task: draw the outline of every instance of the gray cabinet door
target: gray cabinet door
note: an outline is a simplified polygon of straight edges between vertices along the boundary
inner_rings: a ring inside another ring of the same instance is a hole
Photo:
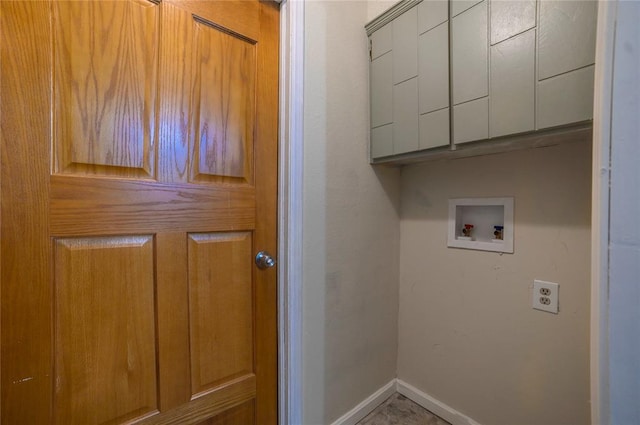
[[[393,154],[393,124],[390,124],[372,129],[370,134],[371,150],[370,154],[373,159],[391,155]]]
[[[480,99],[457,105],[453,107],[453,137],[455,143],[460,143],[488,139],[488,98],[485,97]]]
[[[393,131],[393,138],[394,154],[416,151],[419,147],[418,99],[418,87],[417,78],[413,78],[394,86],[393,93],[393,114],[394,118]]]
[[[451,0],[451,17],[455,16],[465,11],[479,2],[481,0]]]
[[[538,84],[537,109],[537,128],[540,129],[573,123],[593,119],[594,64],[593,65],[541,81]]]
[[[393,43],[392,22],[375,31],[370,37],[371,45],[371,56],[373,60],[392,50]]]
[[[425,149],[449,145],[450,141],[449,108],[445,108],[440,110],[420,115],[419,122],[420,149]]]
[[[462,13],[452,19],[452,44],[451,48],[452,62],[452,79],[453,101],[454,105],[483,97],[488,95],[488,40],[487,1],[485,0]]]
[[[449,105],[449,58],[448,25],[442,24],[419,36],[418,46],[419,68],[419,111],[421,114],[448,107]]]
[[[493,45],[532,28],[536,25],[536,0],[491,0],[490,5],[490,12],[491,44]]]
[[[393,67],[393,80],[394,84],[400,83],[416,76],[418,71],[417,38],[417,8],[414,7],[398,17],[393,22],[393,45],[392,49],[394,54]]]
[[[376,127],[393,122],[392,107],[390,100],[392,97],[393,86],[392,77],[393,52],[389,52],[371,61],[370,69],[370,96],[371,118],[371,127]]]
[[[491,65],[490,76],[491,80],[490,107],[490,136],[495,137],[534,130],[535,96],[535,28],[506,40],[491,47]]]
[[[538,79],[541,80],[593,64],[595,60],[595,46],[597,11],[597,2],[588,0],[578,1],[554,0],[540,0],[540,7],[538,53]]]
[[[448,19],[448,0],[428,0],[422,2],[417,6],[418,14],[418,34],[422,34],[427,31],[447,21]]]

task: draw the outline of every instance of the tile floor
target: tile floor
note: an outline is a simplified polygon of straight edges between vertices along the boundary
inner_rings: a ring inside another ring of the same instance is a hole
[[[399,393],[395,393],[361,421],[356,425],[452,425],[431,413],[419,405],[410,400]]]

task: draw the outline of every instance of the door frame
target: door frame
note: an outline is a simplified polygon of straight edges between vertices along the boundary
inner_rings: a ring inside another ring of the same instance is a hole
[[[617,1],[600,1],[598,5],[595,68],[592,177],[591,267],[590,379],[591,419],[592,424],[606,425],[610,424],[609,409],[609,298],[609,220],[611,171],[610,166],[612,98]]]
[[[302,284],[303,176],[304,54],[304,0],[282,0],[280,14],[280,58],[279,147],[278,160],[279,164],[278,227],[278,365],[278,394],[279,424],[284,425],[293,425],[302,424]]]

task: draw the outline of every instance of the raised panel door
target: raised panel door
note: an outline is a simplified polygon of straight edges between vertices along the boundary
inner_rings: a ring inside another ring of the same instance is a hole
[[[55,424],[155,423],[160,424],[276,424],[277,416],[276,270],[257,271],[252,261],[256,250],[276,251],[278,7],[274,1],[97,1],[1,2],[2,117],[0,180],[2,217],[1,266],[2,423]]]

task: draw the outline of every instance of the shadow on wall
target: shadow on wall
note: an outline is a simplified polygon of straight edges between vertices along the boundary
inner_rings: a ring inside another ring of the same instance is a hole
[[[379,166],[371,166],[381,186],[395,210],[396,213],[399,217],[401,213],[401,207],[400,196],[401,190],[400,181],[401,169],[394,167],[377,165]]]

